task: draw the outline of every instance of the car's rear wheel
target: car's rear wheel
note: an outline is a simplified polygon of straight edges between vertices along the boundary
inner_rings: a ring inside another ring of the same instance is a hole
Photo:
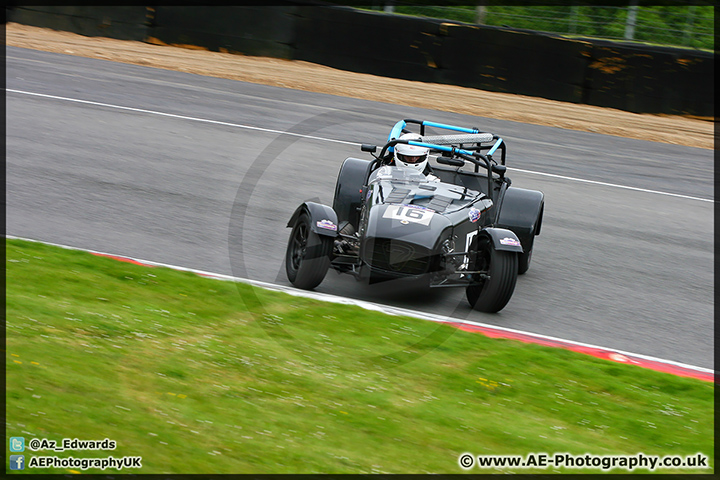
[[[482,237],[475,242],[475,253],[471,259],[470,270],[487,271],[488,277],[480,283],[468,286],[466,290],[466,297],[472,308],[481,312],[494,313],[504,308],[509,301],[514,291],[518,273],[518,254],[515,252],[496,250],[488,237]]]
[[[333,242],[331,237],[319,235],[311,230],[310,218],[307,213],[302,213],[293,226],[286,251],[286,273],[289,280],[294,286],[304,289],[313,289],[323,281],[331,262],[330,256]]]
[[[527,244],[523,244],[523,253],[518,255],[518,274],[521,275],[526,273],[529,268],[533,250],[535,235],[536,237],[539,233],[542,220],[544,207],[541,207],[537,220],[531,233]]]
[[[521,275],[526,273],[529,268],[532,255],[532,250],[535,236],[534,231],[529,238],[531,239],[527,243],[527,245],[523,245],[523,253],[518,254],[518,274]]]

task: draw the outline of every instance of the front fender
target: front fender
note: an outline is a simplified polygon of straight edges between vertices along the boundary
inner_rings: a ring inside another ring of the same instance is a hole
[[[480,229],[480,234],[485,234],[490,237],[496,250],[508,251],[520,253],[523,253],[521,243],[517,235],[511,230],[503,228],[491,227]]]
[[[303,202],[295,211],[286,226],[290,228],[294,226],[299,216],[305,211],[310,218],[310,226],[312,231],[319,235],[334,237],[338,237],[338,219],[335,211],[329,206],[313,202]]]

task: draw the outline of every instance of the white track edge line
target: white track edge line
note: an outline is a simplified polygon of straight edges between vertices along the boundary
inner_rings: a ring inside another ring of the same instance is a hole
[[[287,132],[283,131],[232,123],[186,116],[155,111],[91,101],[25,91],[13,89],[6,89],[6,92],[10,92],[92,105],[150,114],[206,123],[227,126],[271,133],[290,135],[297,137],[356,146],[360,146],[360,143],[339,140]],[[624,189],[688,199],[706,202],[714,202],[714,199],[710,199],[645,189],[641,188],[608,183],[528,170],[513,168],[508,168],[508,171],[515,171],[529,174],[552,177],[560,179]]]
[[[143,264],[189,272],[216,279],[243,283],[266,289],[283,292],[292,295],[334,303],[357,306],[368,310],[379,311],[390,315],[405,316],[442,323],[466,324],[486,328],[493,330],[519,334],[562,343],[616,353],[627,356],[679,367],[700,372],[714,374],[715,370],[664,359],[580,342],[572,341],[556,337],[478,322],[447,317],[423,312],[358,300],[331,294],[307,291],[296,288],[222,274],[135,258],[117,254],[113,254],[21,237],[6,235],[6,239],[13,239],[45,244],[65,249],[81,251],[106,256],[126,259]]]
[[[700,201],[713,203],[715,199],[711,199],[678,194],[653,190],[636,187],[627,186],[598,181],[583,179],[555,174],[546,173],[508,167],[508,172],[513,171],[530,174],[545,176],[560,179],[611,187],[625,189],[647,193],[657,194],[682,198]]]
[[[362,145],[358,143],[300,134],[277,130],[232,123],[168,113],[150,110],[98,102],[38,93],[12,89],[6,89],[6,91],[16,93],[55,99],[72,102],[124,110],[168,117],[199,122],[233,127],[265,132],[272,133],[281,134],[322,141],[340,143],[355,146]]]

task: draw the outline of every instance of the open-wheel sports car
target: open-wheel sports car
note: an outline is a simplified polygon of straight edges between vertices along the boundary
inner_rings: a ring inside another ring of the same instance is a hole
[[[506,144],[499,136],[476,129],[408,119],[396,122],[378,155],[378,146],[362,144],[361,150],[371,154],[371,159],[347,158],[340,168],[332,207],[313,202],[305,202],[296,209],[286,226],[292,228],[286,252],[286,272],[289,280],[295,287],[313,289],[322,282],[329,268],[371,283],[401,278],[416,279],[432,287],[465,287],[467,300],[474,309],[484,312],[497,312],[504,308],[512,296],[518,275],[528,271],[533,250],[534,237],[540,234],[544,208],[543,192],[513,187],[505,172]],[[424,172],[398,164],[395,149],[414,147],[430,153],[431,162]],[[443,130],[445,134],[428,134],[428,129]],[[410,125],[420,132],[410,136]]]

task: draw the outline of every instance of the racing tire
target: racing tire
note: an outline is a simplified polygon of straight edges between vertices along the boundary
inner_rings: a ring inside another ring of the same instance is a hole
[[[307,213],[302,213],[293,226],[286,251],[286,272],[288,279],[295,287],[303,289],[313,289],[322,282],[329,268],[331,261],[330,257],[333,241],[331,237],[319,235],[311,230],[311,222]]]
[[[516,284],[518,272],[518,252],[496,250],[488,238],[479,239],[474,260],[471,264],[471,270],[488,270],[489,278],[479,284],[469,285],[466,289],[466,297],[472,308],[478,311],[489,313],[496,313],[504,308],[512,296]]]
[[[525,274],[529,268],[531,259],[534,240],[535,235],[531,233],[529,244],[523,246],[524,250],[522,254],[518,254],[518,274],[521,275]]]
[[[540,213],[537,221],[530,235],[528,244],[523,246],[523,253],[518,255],[518,274],[520,275],[525,274],[528,270],[530,265],[535,237],[539,232],[542,220],[544,208],[541,207]]]

